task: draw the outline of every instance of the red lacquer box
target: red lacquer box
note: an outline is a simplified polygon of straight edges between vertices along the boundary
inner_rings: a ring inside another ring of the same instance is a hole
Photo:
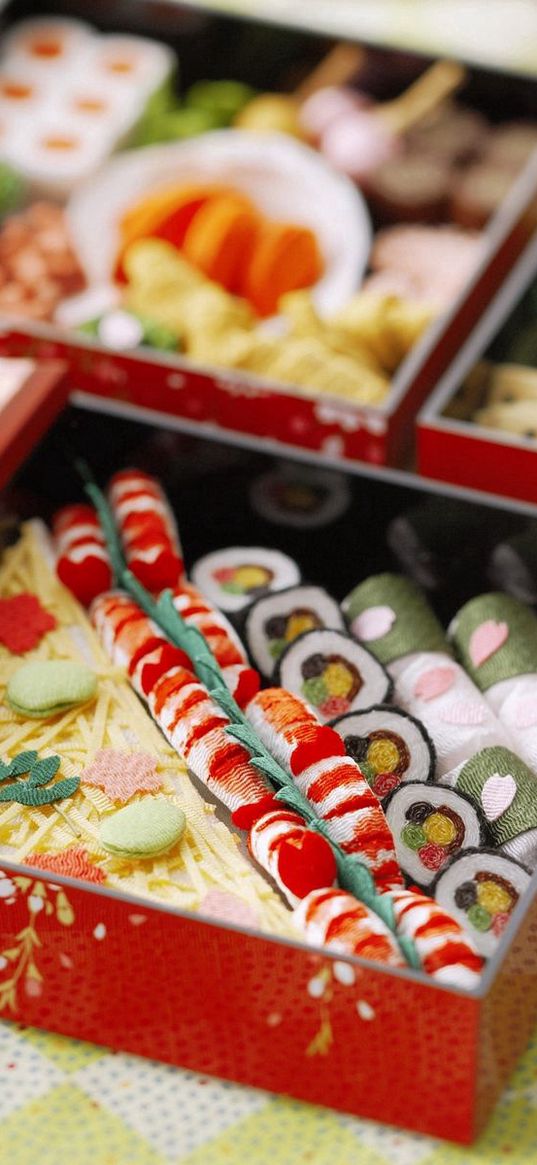
[[[5,485],[46,431],[65,404],[69,393],[69,384],[66,374],[66,363],[56,360],[28,361],[3,361],[0,370],[0,489]]]
[[[32,869],[0,863],[0,909],[2,950],[20,949],[11,988],[0,996],[0,1016],[145,1056],[462,1143],[470,1143],[481,1131],[518,1056],[523,1051],[537,1016],[537,874],[517,907],[477,992],[465,992],[438,987],[422,973],[390,971],[372,963],[269,938],[62,877],[50,881]]]
[[[486,249],[473,277],[448,312],[436,321],[416,344],[397,371],[384,406],[367,408],[330,395],[314,395],[243,373],[198,366],[187,359],[146,349],[127,354],[101,347],[88,337],[51,326],[0,319],[0,354],[60,359],[68,363],[72,390],[96,399],[101,410],[118,411],[128,403],[130,417],[139,409],[141,419],[173,420],[179,427],[200,429],[215,437],[235,436],[257,446],[303,449],[332,459],[396,466],[405,463],[412,439],[416,413],[456,354],[525,247],[534,225],[537,190],[537,158],[535,154],[513,185],[507,198],[486,229]]]
[[[484,354],[488,346],[506,321],[527,287],[537,279],[537,233],[531,244],[496,295],[474,331],[463,346],[419,415],[417,425],[418,469],[424,475],[434,479],[533,503],[537,502],[537,445],[534,439],[484,427],[474,422],[445,415],[445,410],[465,379]]]

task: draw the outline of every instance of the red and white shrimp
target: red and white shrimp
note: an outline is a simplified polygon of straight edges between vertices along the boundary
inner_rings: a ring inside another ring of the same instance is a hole
[[[347,853],[359,856],[369,869],[379,892],[403,884],[392,835],[379,801],[355,761],[344,754],[344,742],[331,728],[322,725],[304,702],[284,689],[274,688],[260,692],[247,706],[246,715],[260,738],[273,756],[293,774],[295,783],[326,824],[331,838]]]
[[[259,692],[249,703],[246,710],[248,719],[271,753],[281,765],[296,775],[315,762],[325,758],[345,755],[344,741],[332,728],[321,724],[313,711],[300,697],[282,688],[270,688]]]
[[[472,988],[478,985],[484,962],[468,935],[457,921],[434,900],[417,891],[401,889],[392,891],[388,894],[393,904],[397,931],[414,942],[422,969],[438,982],[465,988]]]
[[[308,826],[300,815],[282,806],[265,814],[253,825],[248,838],[248,847],[253,857],[272,877],[293,906],[314,889],[330,887],[336,882],[337,870],[335,858],[331,847],[323,836]]]
[[[405,967],[407,964],[393,934],[378,915],[345,891],[335,888],[315,889],[306,896],[294,910],[293,916],[309,944],[320,947],[325,946],[344,955],[353,955],[383,963],[393,967]]]
[[[133,469],[119,472],[111,479],[108,489],[108,498],[121,536],[127,565],[142,584],[153,593],[157,593],[166,587],[175,587],[183,577],[183,556],[178,532],[172,512],[164,493],[156,480],[138,470]]]
[[[259,673],[249,665],[247,655],[235,631],[223,613],[215,609],[195,587],[190,584],[184,584],[174,592],[173,603],[176,609],[188,626],[196,628],[203,636],[222,671],[224,681],[238,704],[242,709],[259,690],[261,681]]]
[[[196,775],[206,786],[231,812],[233,822],[240,828],[249,829],[262,814],[278,806],[271,786],[262,773],[252,764],[248,750],[225,731],[230,721],[190,669],[174,668],[157,682],[149,694],[149,705],[153,715],[172,745]]]
[[[53,540],[56,553],[56,572],[61,581],[84,606],[88,606],[97,595],[111,586],[113,576],[111,563],[97,513],[92,506],[84,504],[75,504],[63,508],[54,515],[52,524]]]

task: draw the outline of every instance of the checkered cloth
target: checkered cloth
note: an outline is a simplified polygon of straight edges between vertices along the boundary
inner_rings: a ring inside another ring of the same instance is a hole
[[[535,1165],[537,1158],[537,1035],[520,1064],[485,1133],[474,1149],[459,1148],[301,1103],[127,1055],[113,1053],[86,1043],[0,1022],[0,1165],[55,1165],[69,1161],[81,1165],[240,1165],[403,1165]]]

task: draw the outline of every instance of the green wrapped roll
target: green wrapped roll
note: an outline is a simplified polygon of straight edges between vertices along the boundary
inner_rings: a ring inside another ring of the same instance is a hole
[[[535,776],[524,762],[510,750],[502,747],[484,748],[450,775],[449,784],[467,796],[482,812],[494,844],[504,852],[522,862],[532,870],[537,864],[537,782]]]
[[[407,655],[419,652],[449,652],[444,631],[425,598],[415,584],[403,576],[386,573],[368,578],[353,589],[342,602],[342,609],[354,636],[367,645],[368,649],[385,665]]]
[[[460,661],[477,686],[483,691],[502,681],[518,676],[537,673],[537,618],[531,610],[513,597],[500,593],[491,593],[476,597],[464,605],[455,617],[449,629],[449,635]]]

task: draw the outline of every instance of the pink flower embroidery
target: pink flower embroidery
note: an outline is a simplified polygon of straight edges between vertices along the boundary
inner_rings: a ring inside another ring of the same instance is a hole
[[[148,754],[135,752],[131,753],[102,748],[96,754],[92,762],[81,774],[81,782],[101,788],[114,801],[127,802],[136,792],[157,792],[162,786],[162,780],[156,769],[156,760]]]

